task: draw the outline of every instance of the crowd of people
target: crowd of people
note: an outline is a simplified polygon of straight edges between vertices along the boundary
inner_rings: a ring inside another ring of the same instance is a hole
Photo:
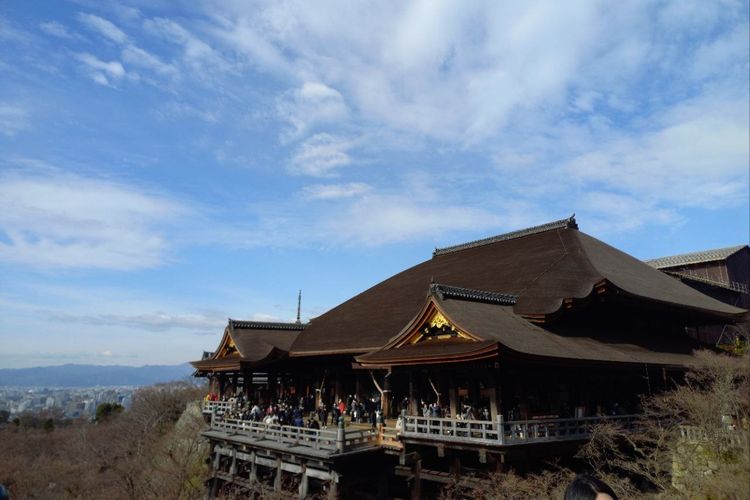
[[[349,396],[346,403],[340,398],[335,404],[327,405],[322,403],[315,409],[315,398],[296,398],[288,396],[266,404],[255,401],[250,401],[241,394],[232,397],[220,396],[214,393],[210,393],[205,396],[205,401],[224,401],[230,403],[230,408],[221,415],[226,418],[270,424],[287,425],[315,429],[326,428],[337,425],[341,417],[348,418],[351,423],[369,423],[374,430],[377,424],[382,422],[382,414],[379,400],[375,398],[360,398],[356,396]]]

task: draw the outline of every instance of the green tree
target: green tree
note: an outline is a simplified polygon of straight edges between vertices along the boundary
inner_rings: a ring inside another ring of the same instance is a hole
[[[97,422],[102,422],[106,421],[122,412],[125,408],[121,405],[116,403],[102,403],[97,406],[96,410],[96,414],[95,418]]]
[[[48,432],[52,432],[55,427],[53,418],[49,418],[45,420],[43,425],[43,429]]]

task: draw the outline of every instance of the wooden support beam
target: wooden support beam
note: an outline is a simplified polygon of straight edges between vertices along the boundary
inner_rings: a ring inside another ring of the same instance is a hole
[[[257,477],[257,473],[256,454],[253,450],[250,454],[250,470],[249,479],[251,483],[257,482],[258,478]]]
[[[340,476],[337,472],[332,472],[332,476],[329,483],[330,487],[328,497],[330,500],[334,500],[340,498],[340,491],[339,486]]]
[[[459,454],[454,454],[449,470],[457,482],[461,477],[461,463]]]
[[[420,455],[416,452],[409,453],[401,453],[399,456],[399,464],[407,466],[412,465],[416,461],[420,459]]]
[[[276,475],[274,481],[274,491],[281,491],[282,481],[282,461],[279,457],[276,461]]]
[[[231,463],[229,471],[229,474],[232,476],[236,475],[237,471],[237,454],[236,449],[232,448],[231,458]]]
[[[411,500],[421,500],[421,458],[420,460],[416,460],[412,467],[413,482],[411,486]]]
[[[308,477],[306,473],[307,466],[304,462],[301,466],[301,474],[299,487],[298,492],[299,500],[303,500],[307,498],[308,492]]]
[[[455,385],[454,376],[451,376],[449,380],[449,406],[450,418],[455,419],[458,417],[457,411],[457,389]]]

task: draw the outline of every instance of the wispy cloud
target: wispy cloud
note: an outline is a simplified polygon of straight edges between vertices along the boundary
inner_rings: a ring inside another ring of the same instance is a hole
[[[220,315],[209,316],[204,314],[170,314],[161,312],[125,315],[117,314],[82,315],[68,313],[60,311],[47,311],[46,316],[48,320],[69,323],[102,326],[123,326],[158,332],[176,329],[190,330],[192,332],[210,332],[215,333],[220,330],[226,322],[226,318]]]
[[[62,24],[58,22],[54,21],[48,21],[40,23],[39,28],[45,33],[52,36],[66,40],[74,40],[83,38],[79,34],[72,32],[69,28]]]
[[[161,75],[173,75],[177,73],[177,68],[173,65],[164,62],[157,56],[149,52],[134,45],[128,45],[122,49],[122,55],[123,61],[132,65],[149,69]]]
[[[11,137],[15,135],[19,132],[30,127],[30,119],[29,112],[23,107],[16,104],[0,102],[0,133],[7,136]]]
[[[323,84],[315,82],[306,82],[302,87],[295,89],[284,94],[277,104],[277,109],[281,118],[289,122],[292,128],[289,135],[295,137],[305,133],[317,124],[336,122],[346,117],[348,109],[341,94],[336,90]]]
[[[206,71],[227,70],[230,66],[222,55],[207,43],[177,22],[164,18],[146,19],[143,24],[145,30],[155,36],[182,47],[182,61],[193,69],[199,71]],[[202,75],[207,79],[212,75]]]
[[[370,186],[364,183],[347,183],[343,184],[317,184],[304,187],[302,191],[304,198],[312,200],[333,200],[360,196],[366,193],[370,190]]]
[[[114,60],[109,62],[100,60],[94,55],[87,53],[80,53],[75,56],[84,66],[91,78],[97,83],[103,85],[110,85],[110,81],[121,81],[127,74],[122,64],[118,61]]]
[[[331,177],[336,175],[336,170],[353,162],[348,151],[354,147],[354,142],[350,139],[325,133],[314,135],[299,145],[289,163],[288,168],[291,173],[316,177]]]
[[[459,232],[487,230],[503,226],[506,222],[500,213],[454,204],[437,204],[426,206],[406,196],[390,195],[367,196],[356,201],[347,208],[322,220],[314,228],[315,233],[319,234],[318,239],[332,241],[345,246],[354,244],[372,246],[417,239],[432,235]]]
[[[84,13],[80,13],[77,18],[86,26],[100,35],[116,43],[121,44],[127,42],[128,37],[124,32],[111,22],[96,15]]]
[[[7,172],[0,181],[0,259],[40,268],[86,268],[133,269],[154,267],[163,263],[167,257],[170,247],[162,231],[164,224],[174,221],[189,212],[184,206],[166,197],[150,193],[138,188],[115,182],[54,171],[38,173]]]

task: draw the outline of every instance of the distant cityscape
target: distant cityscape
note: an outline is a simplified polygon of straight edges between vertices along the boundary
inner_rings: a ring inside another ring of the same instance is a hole
[[[7,422],[25,414],[32,414],[36,415],[47,412],[59,418],[69,419],[92,418],[95,414],[97,406],[102,403],[120,404],[126,408],[131,407],[133,394],[138,387],[126,386],[119,387],[97,387],[81,388],[41,387],[37,388],[21,387],[0,387],[0,416],[7,416]]]
[[[54,419],[66,419],[93,418],[98,405],[104,403],[118,404],[128,409],[132,404],[133,395],[138,388],[161,383],[177,381],[196,381],[191,376],[193,370],[188,364],[134,367],[126,366],[68,365],[15,369],[0,369],[0,426],[7,422],[23,415],[38,415],[45,414]]]

